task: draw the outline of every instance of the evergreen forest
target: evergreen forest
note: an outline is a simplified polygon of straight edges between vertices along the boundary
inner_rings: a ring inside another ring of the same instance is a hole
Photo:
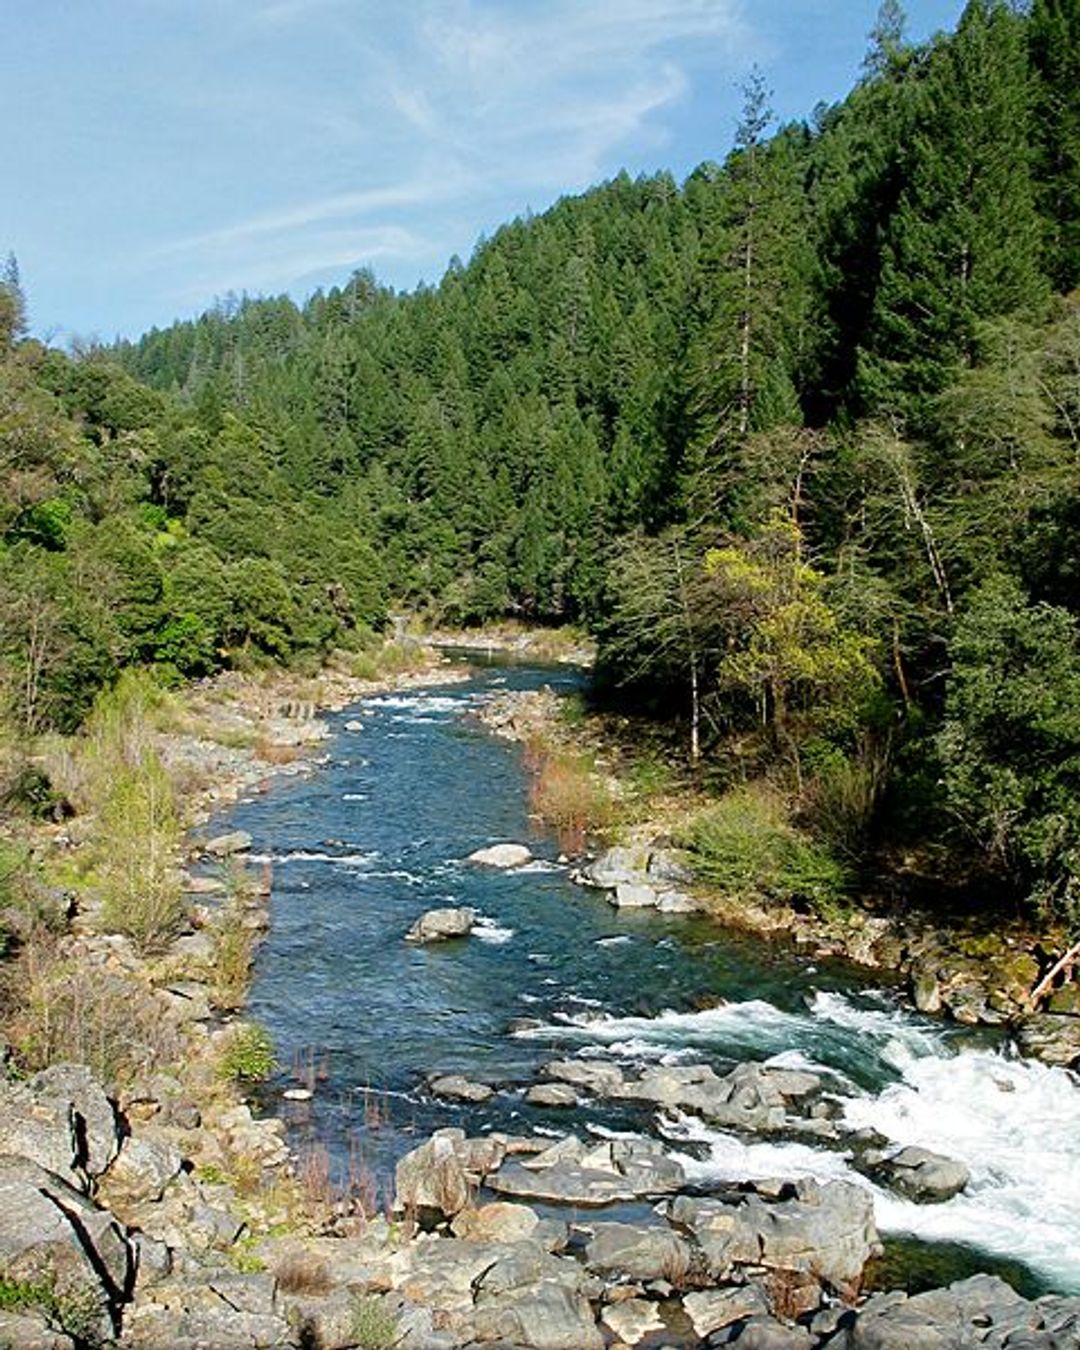
[[[74,729],[125,666],[149,666],[170,682],[268,662],[315,663],[330,649],[362,650],[397,611],[453,627],[505,619],[588,628],[599,641],[597,695],[665,724],[690,770],[733,793],[741,832],[797,830],[791,887],[815,898],[853,890],[869,868],[919,849],[931,875],[1076,924],[1080,911],[1080,0],[970,0],[954,33],[910,45],[898,5],[886,0],[870,39],[862,78],[844,101],[777,128],[764,79],[750,74],[735,140],[679,184],[669,175],[616,179],[503,227],[434,285],[395,294],[366,270],[309,299],[229,297],[201,316],[123,343],[64,354],[26,336],[24,290],[13,259],[0,285],[0,656],[10,719],[22,734]],[[765,821],[761,782],[782,794],[785,822]]]

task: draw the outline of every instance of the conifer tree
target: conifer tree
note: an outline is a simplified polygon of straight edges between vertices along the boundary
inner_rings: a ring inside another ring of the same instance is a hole
[[[897,209],[888,223],[869,345],[861,370],[864,395],[871,407],[924,416],[926,396],[940,391],[954,367],[973,364],[978,355],[978,320],[1036,308],[1047,292],[1039,264],[1041,228],[1035,207],[1029,143],[1029,82],[1022,19],[1001,0],[969,0],[955,37],[934,47],[913,91],[913,114],[903,166],[904,183]]]

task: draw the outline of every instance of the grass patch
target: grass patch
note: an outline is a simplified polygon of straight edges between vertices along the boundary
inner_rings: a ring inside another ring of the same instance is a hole
[[[699,877],[730,895],[789,903],[806,902],[824,916],[831,916],[844,901],[848,878],[846,870],[827,847],[793,828],[781,797],[767,786],[760,783],[734,789],[693,819],[681,840]]]
[[[391,1350],[400,1335],[397,1319],[379,1295],[356,1296],[353,1303],[352,1316],[352,1333],[358,1350]]]

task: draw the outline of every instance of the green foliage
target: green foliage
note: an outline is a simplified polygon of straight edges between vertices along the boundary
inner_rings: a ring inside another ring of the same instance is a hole
[[[359,1350],[391,1350],[401,1334],[397,1319],[381,1297],[374,1295],[353,1297],[351,1327],[354,1341]]]
[[[273,1044],[265,1028],[253,1022],[238,1022],[228,1032],[218,1060],[218,1075],[226,1080],[247,1083],[260,1082],[269,1076],[274,1066]]]
[[[755,784],[733,789],[690,823],[683,841],[697,875],[735,897],[788,902],[807,902],[824,914],[831,913],[842,900],[849,880],[844,868],[824,845],[810,839],[793,828],[781,799],[767,786]]]
[[[1080,923],[1080,895],[1077,866],[1080,861],[1080,625],[1071,613],[1047,604],[1030,604],[1014,581],[997,577],[976,592],[958,624],[952,647],[953,663],[939,743],[948,804],[989,857],[1028,887],[1034,904]]]

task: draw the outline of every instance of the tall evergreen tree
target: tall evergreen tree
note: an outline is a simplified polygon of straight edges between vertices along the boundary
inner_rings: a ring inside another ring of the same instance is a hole
[[[936,44],[912,88],[911,122],[903,168],[904,184],[896,211],[888,223],[871,333],[861,372],[864,396],[871,407],[924,416],[926,396],[940,391],[955,366],[971,364],[977,357],[979,320],[1037,307],[1047,291],[1040,269],[1041,228],[1034,201],[1029,120],[1029,80],[1022,19],[1001,0],[969,0],[954,38]]]

